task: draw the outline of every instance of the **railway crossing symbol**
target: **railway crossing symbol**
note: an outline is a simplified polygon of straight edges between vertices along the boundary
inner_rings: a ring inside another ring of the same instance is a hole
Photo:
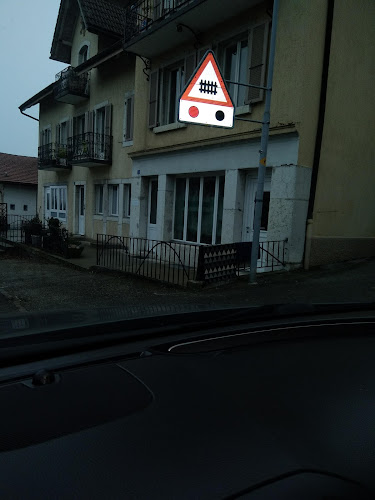
[[[178,118],[180,122],[214,126],[226,128],[233,128],[234,122],[234,105],[217,64],[213,51],[207,51],[201,62],[187,84],[181,96],[179,103],[179,116]]]

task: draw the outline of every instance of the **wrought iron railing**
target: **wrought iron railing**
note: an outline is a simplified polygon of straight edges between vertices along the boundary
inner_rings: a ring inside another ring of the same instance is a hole
[[[140,0],[133,2],[126,8],[125,19],[125,42],[128,42],[132,38],[143,32],[155,23],[165,18],[169,15],[177,11],[181,8],[190,3],[196,2],[198,0]]]
[[[276,241],[259,242],[259,248],[257,266],[258,271],[260,270],[265,271],[282,269],[285,265],[286,240]],[[237,246],[237,255],[238,271],[249,271],[250,267],[251,253],[252,242],[242,242],[234,244]]]
[[[96,161],[100,162],[111,163],[112,159],[112,136],[108,135],[90,132],[86,132],[86,133],[73,136],[73,137],[68,138],[68,157],[69,161],[74,162]]]
[[[116,270],[173,284],[185,286],[191,280],[195,280],[199,254],[199,246],[192,244],[187,244],[175,242],[168,242],[141,238],[125,237],[97,234],[97,265],[113,270]]]
[[[49,143],[38,148],[38,164],[41,169],[53,166],[66,167],[68,166],[68,148],[67,144]]]
[[[58,98],[67,94],[71,94],[83,97],[89,97],[88,74],[87,72],[78,75],[73,68],[70,66],[60,72],[56,74],[55,78],[56,82],[54,86],[54,97]]]
[[[186,286],[189,281],[198,281],[206,283],[212,283],[234,279],[245,271],[249,271],[250,266],[251,244],[245,242],[216,245],[198,245],[191,243],[170,242],[140,238],[125,237],[97,234],[97,265],[108,269],[121,271],[174,284]],[[259,258],[257,265],[259,271],[280,269],[285,266],[285,241],[260,242]]]

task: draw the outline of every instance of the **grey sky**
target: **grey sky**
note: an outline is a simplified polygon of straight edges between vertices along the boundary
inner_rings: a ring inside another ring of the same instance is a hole
[[[60,0],[0,0],[0,85],[1,107],[0,136],[0,152],[30,156],[37,156],[38,140],[38,122],[22,115],[18,109],[19,105],[54,81],[56,73],[67,65],[49,59],[52,40],[58,12]],[[26,112],[38,118],[39,106],[35,106]]]

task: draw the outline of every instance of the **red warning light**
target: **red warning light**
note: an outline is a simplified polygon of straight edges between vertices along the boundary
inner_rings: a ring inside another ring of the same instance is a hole
[[[195,106],[191,106],[189,109],[189,114],[192,118],[196,118],[199,114],[199,111],[197,107]]]

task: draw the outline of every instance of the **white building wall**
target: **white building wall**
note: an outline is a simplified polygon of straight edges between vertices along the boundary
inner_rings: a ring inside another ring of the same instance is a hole
[[[3,183],[3,200],[7,205],[8,215],[15,215],[24,216],[35,215],[37,210],[37,186],[30,186],[19,184],[20,185],[12,184]],[[11,209],[11,205],[14,205],[14,209]],[[24,206],[27,206],[27,210],[24,210]]]

